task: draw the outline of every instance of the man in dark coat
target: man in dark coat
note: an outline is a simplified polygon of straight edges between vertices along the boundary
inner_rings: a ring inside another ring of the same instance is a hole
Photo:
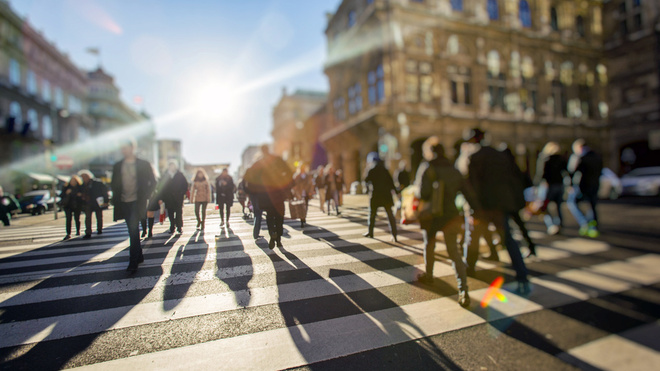
[[[221,227],[225,225],[225,210],[226,212],[226,225],[229,229],[229,223],[230,213],[234,198],[234,193],[236,189],[233,179],[229,174],[226,167],[215,180],[216,196],[216,201],[218,205],[221,220],[220,221],[220,225]]]
[[[134,141],[128,141],[120,148],[124,159],[116,163],[113,167],[113,175],[111,183],[111,188],[113,192],[114,220],[125,220],[129,234],[130,247],[129,254],[129,264],[127,271],[134,273],[139,265],[144,259],[140,243],[139,226],[140,221],[146,217],[147,203],[154,189],[156,182],[153,169],[150,163],[135,156],[135,145]]]
[[[163,180],[164,184],[158,196],[159,201],[165,204],[167,211],[170,224],[169,232],[174,233],[176,227],[177,233],[182,234],[183,218],[182,219],[183,204],[185,196],[188,190],[188,183],[185,177],[179,169],[176,161],[169,161],[167,172],[163,176]]]
[[[573,186],[569,192],[567,203],[569,210],[573,215],[580,226],[579,233],[594,238],[599,236],[596,207],[598,199],[598,192],[603,165],[601,156],[597,154],[586,145],[584,139],[577,139],[573,144],[573,154],[569,161],[568,168],[571,178]],[[578,201],[587,201],[591,207],[586,215],[582,213],[578,206]]]
[[[6,226],[10,226],[11,212],[20,208],[19,202],[10,194],[5,195],[2,186],[0,186],[0,221]]]
[[[368,155],[367,162],[371,164],[371,168],[369,169],[365,178],[365,182],[370,185],[370,214],[368,227],[368,231],[363,236],[373,238],[376,215],[379,207],[383,207],[387,214],[392,235],[392,241],[397,242],[397,233],[396,222],[392,210],[393,204],[393,194],[396,193],[396,188],[392,177],[377,153],[373,152]]]
[[[516,213],[525,206],[523,177],[520,170],[510,156],[482,143],[485,133],[479,129],[472,129],[468,142],[473,147],[467,168],[467,173],[468,182],[475,195],[478,205],[471,205],[474,211],[474,231],[469,245],[467,258],[468,270],[468,275],[474,276],[476,262],[478,258],[480,237],[488,235],[488,224],[493,223],[504,240],[504,244],[511,258],[512,265],[516,273],[516,279],[519,283],[518,290],[524,294],[529,293],[529,286],[526,267],[517,242],[512,236],[509,223],[512,213]]]
[[[101,235],[103,227],[103,207],[107,207],[109,199],[108,195],[107,188],[101,181],[93,178],[93,174],[88,170],[82,170],[78,173],[82,179],[83,183],[81,187],[82,197],[84,203],[85,221],[85,234],[82,238],[87,239],[91,238],[92,232],[92,214],[96,214],[97,226],[97,234]],[[99,204],[100,197],[103,201]]]
[[[271,154],[268,146],[263,144],[262,149],[262,158],[255,163],[246,173],[245,179],[248,192],[256,198],[260,209],[266,212],[266,219],[270,237],[269,244],[269,248],[273,249],[276,243],[278,247],[283,247],[281,241],[281,237],[283,233],[283,224],[285,208],[284,202],[291,194],[292,179],[293,173],[287,164],[279,157]]]
[[[455,201],[459,192],[463,194],[471,204],[477,204],[463,177],[453,166],[445,156],[444,148],[437,137],[433,136],[425,141],[423,147],[423,155],[425,160],[420,165],[416,174],[415,185],[419,187],[419,193],[417,197],[431,205],[431,217],[420,221],[425,245],[424,256],[426,272],[417,277],[418,281],[425,284],[433,284],[433,274],[435,259],[436,234],[439,230],[443,232],[448,254],[452,261],[458,285],[459,295],[458,301],[461,306],[468,307],[470,303],[467,281],[467,264],[464,259],[457,244],[457,237],[461,230],[463,219],[459,214]]]

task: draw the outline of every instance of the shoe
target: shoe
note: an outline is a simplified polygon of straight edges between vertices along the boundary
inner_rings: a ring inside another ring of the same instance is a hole
[[[183,233],[182,229],[177,229],[177,234],[182,234]]]
[[[396,236],[392,236],[390,241],[394,243],[398,243],[398,240]]]
[[[220,227],[224,227],[224,221],[221,221],[220,226]]]
[[[230,226],[230,224],[228,220],[226,223],[226,227],[229,228]]]
[[[590,227],[587,232],[587,236],[591,238],[595,238],[599,237],[600,234],[598,230],[595,228]]]
[[[169,229],[168,232],[169,234],[173,234],[174,233],[174,229]]]
[[[81,233],[78,231],[77,233],[76,231],[76,236],[80,236]]]
[[[592,220],[588,222],[588,226],[591,228],[597,228],[597,222],[594,220]]]
[[[147,236],[147,232],[145,231],[143,231],[141,235],[141,238],[145,238]]]
[[[428,285],[432,285],[434,281],[434,277],[425,273],[421,273],[421,274],[417,276],[416,281]]]
[[[278,239],[276,242],[277,247],[279,248],[283,248],[283,243],[282,245],[281,239]]]
[[[86,234],[81,238],[86,239],[91,239],[91,234]]]
[[[126,268],[126,272],[127,271],[131,273],[135,273],[137,271],[138,267],[137,265],[132,265],[128,264],[130,265]]]
[[[101,235],[104,233],[101,231],[97,231],[97,235]]]
[[[141,255],[139,259],[138,260],[138,264],[140,264],[144,262],[144,255]]]
[[[275,245],[275,239],[273,238],[272,237],[269,241],[268,246],[270,250],[274,249]]]
[[[527,281],[523,282],[518,282],[518,286],[517,287],[516,292],[522,295],[526,295],[530,293],[530,289],[529,282]]]
[[[201,223],[199,220],[196,227],[196,229],[200,229]]]
[[[367,232],[362,235],[365,237],[370,238],[374,238],[373,234],[369,232]]]
[[[467,291],[463,290],[461,290],[460,292],[459,290],[458,302],[461,307],[465,308],[469,307],[471,302],[470,297]]]
[[[300,223],[300,228],[303,228],[304,227],[304,223],[302,220]]]
[[[71,237],[70,235],[66,235],[63,239],[63,241],[65,241],[72,238]]]
[[[588,233],[589,229],[588,225],[583,225],[585,226],[581,226],[579,230],[579,235],[582,236],[586,236]]]
[[[548,235],[554,235],[558,234],[560,229],[559,226],[555,225],[551,225],[553,226],[548,227],[547,232]]]

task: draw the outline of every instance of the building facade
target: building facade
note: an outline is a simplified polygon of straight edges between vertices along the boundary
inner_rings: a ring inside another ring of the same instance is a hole
[[[312,163],[317,149],[318,135],[316,128],[306,125],[306,120],[318,111],[327,101],[327,94],[320,92],[298,90],[289,95],[283,88],[282,97],[273,110],[273,129],[271,133],[273,140],[273,152],[283,158],[291,167],[295,167],[299,164],[303,163],[308,165]]]
[[[608,137],[607,68],[604,63],[602,49],[602,1],[588,0],[344,0],[329,19],[327,28],[328,58],[324,70],[329,80],[328,125],[321,139],[329,154],[329,160],[343,168],[347,184],[361,178],[367,153],[376,150],[392,165],[403,158],[415,169],[421,158],[420,145],[429,135],[439,135],[450,157],[456,154],[454,148],[468,129],[478,127],[487,132],[493,145],[505,144],[512,150],[522,168],[533,173],[536,156],[546,142],[552,140],[561,144],[564,151],[569,151],[573,140],[581,136],[601,152],[608,150],[600,146]]]
[[[156,164],[157,170],[160,174],[164,173],[167,169],[168,165],[170,161],[176,161],[180,169],[184,169],[185,162],[182,155],[181,144],[180,140],[163,139],[159,139],[156,143],[157,151],[157,156],[158,160]]]
[[[651,0],[612,0],[604,3],[604,46],[609,77],[610,141],[611,150],[609,161],[618,173],[624,173],[633,168],[647,166],[660,166],[660,2]]]

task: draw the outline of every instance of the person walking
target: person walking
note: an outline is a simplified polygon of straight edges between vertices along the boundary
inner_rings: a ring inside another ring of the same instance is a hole
[[[304,165],[300,165],[296,172],[293,176],[293,195],[294,199],[304,201],[305,208],[305,216],[307,212],[309,201],[313,194],[314,190],[314,186],[311,177],[307,171],[307,167],[303,164]],[[306,218],[304,215],[301,219],[301,229],[306,224]]]
[[[88,170],[82,170],[78,173],[83,182],[81,186],[82,199],[84,203],[85,221],[85,234],[82,238],[87,239],[91,238],[92,232],[92,214],[95,214],[97,223],[97,234],[101,236],[103,228],[103,208],[107,207],[109,200],[107,188],[101,181],[93,178],[93,174]]]
[[[567,167],[569,172],[572,186],[569,190],[567,205],[570,211],[580,226],[579,234],[583,236],[588,236],[594,238],[599,236],[597,210],[598,192],[603,165],[601,156],[597,154],[586,145],[584,139],[578,139],[572,144],[573,154],[570,159]],[[586,214],[582,213],[578,206],[579,201],[585,201],[589,203],[590,208]]]
[[[254,213],[253,228],[253,238],[256,242],[261,237],[260,233],[263,215],[263,211],[260,209],[259,202],[260,194],[265,192],[265,189],[261,181],[260,176],[261,169],[257,166],[254,166],[257,162],[247,169],[243,179],[245,190],[249,198]]]
[[[195,210],[195,214],[197,221],[197,229],[203,231],[205,227],[206,209],[209,202],[211,202],[211,188],[206,171],[202,168],[198,168],[194,177],[191,182],[192,183],[190,193],[191,197],[190,201],[194,204]],[[200,207],[201,209],[201,218],[200,215]]]
[[[438,137],[432,136],[424,142],[422,148],[424,161],[420,165],[416,174],[415,184],[419,190],[417,197],[430,205],[430,216],[420,221],[425,247],[424,254],[425,272],[416,277],[418,281],[431,286],[434,281],[433,274],[435,258],[436,233],[442,230],[449,257],[452,262],[456,277],[459,291],[458,302],[462,307],[468,307],[470,303],[467,278],[467,263],[464,259],[457,243],[458,236],[461,232],[463,220],[456,206],[455,199],[461,193],[473,206],[477,204],[460,172],[454,168],[452,164],[445,156],[445,151]]]
[[[467,274],[474,277],[476,263],[479,253],[479,241],[481,236],[488,236],[488,224],[493,223],[501,236],[511,259],[518,283],[518,291],[522,294],[526,294],[530,291],[527,270],[517,242],[513,237],[510,229],[509,222],[513,213],[517,213],[525,204],[521,171],[508,155],[484,144],[485,133],[477,128],[471,130],[468,141],[468,150],[471,154],[468,159],[467,172],[467,177],[469,185],[474,191],[476,205],[470,205],[474,211],[474,229],[469,244],[467,258]]]
[[[62,190],[62,199],[61,203],[65,214],[66,222],[65,226],[66,230],[66,234],[63,240],[67,240],[71,238],[72,228],[72,222],[75,222],[76,232],[76,236],[80,236],[80,226],[81,228],[80,215],[83,207],[82,190],[81,191],[82,182],[81,178],[76,175],[72,175],[68,183],[66,183]]]
[[[333,164],[328,164],[325,169],[325,193],[327,211],[328,215],[330,215],[331,211],[330,205],[332,201],[335,207],[336,215],[340,215],[339,206],[339,192],[342,187],[342,183],[338,182],[341,180],[337,176],[336,170]]]
[[[324,167],[321,165],[319,165],[314,176],[314,180],[313,180],[315,188],[316,188],[316,192],[319,198],[319,205],[321,212],[325,212],[326,190],[325,173]]]
[[[113,193],[114,221],[125,220],[128,229],[130,245],[129,254],[129,264],[126,270],[132,273],[136,272],[139,264],[144,261],[139,234],[139,223],[146,215],[147,202],[154,189],[156,182],[154,171],[150,163],[136,157],[135,152],[136,144],[132,141],[126,141],[121,148],[121,152],[124,158],[118,162],[114,164],[111,185]]]
[[[182,212],[184,199],[188,189],[188,183],[185,177],[179,169],[176,161],[170,161],[167,170],[162,179],[163,185],[158,197],[159,203],[164,203],[167,210],[168,217],[170,222],[169,233],[171,234],[175,232],[175,227],[178,234],[182,234],[183,221]]]
[[[400,194],[402,190],[409,186],[411,181],[410,177],[411,177],[410,171],[407,168],[406,160],[402,160],[399,162],[399,166],[395,173],[394,177],[396,180],[397,194]]]
[[[242,215],[243,219],[247,219],[248,215],[245,210],[246,208],[247,194],[245,188],[245,183],[243,179],[240,179],[237,186],[236,196],[237,200],[241,206],[243,217]]]
[[[539,189],[542,189],[541,194],[545,194],[544,200],[545,210],[544,221],[549,235],[554,235],[560,232],[563,225],[563,219],[561,207],[564,200],[564,179],[567,175],[567,162],[562,155],[559,154],[560,146],[555,142],[548,142],[544,147],[538,157],[535,183]],[[548,208],[549,203],[554,203],[557,213],[553,216]]]
[[[20,204],[13,195],[9,194],[5,194],[2,186],[0,186],[0,220],[6,228],[12,224],[10,223],[11,217],[11,212],[15,210],[20,209]]]
[[[216,201],[219,208],[220,218],[220,227],[226,226],[229,229],[229,223],[230,213],[234,198],[234,193],[236,190],[233,179],[229,174],[227,168],[224,168],[219,176],[215,179],[216,197]],[[226,212],[226,224],[225,221],[225,210]]]
[[[256,162],[246,174],[246,182],[251,194],[255,195],[260,209],[266,212],[266,219],[270,238],[268,246],[272,250],[277,243],[277,247],[283,247],[281,240],[283,232],[283,225],[285,208],[284,203],[287,198],[291,196],[292,173],[288,165],[281,158],[270,153],[270,148],[266,145],[261,146],[262,158]]]
[[[369,185],[370,193],[369,219],[368,230],[363,236],[373,238],[376,216],[379,207],[383,207],[386,211],[390,227],[393,242],[397,242],[397,231],[396,222],[391,208],[394,206],[393,197],[396,192],[396,188],[392,177],[386,167],[383,161],[379,158],[378,153],[372,151],[367,158],[367,162],[370,166],[364,181]]]

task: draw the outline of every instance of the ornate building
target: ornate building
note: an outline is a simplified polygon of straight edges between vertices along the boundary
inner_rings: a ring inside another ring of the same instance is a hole
[[[609,100],[611,136],[610,145],[612,149],[609,161],[621,173],[626,172],[632,168],[644,166],[660,166],[660,3],[656,0],[612,0],[604,3],[604,45],[609,77]]]
[[[319,150],[324,151],[318,144],[318,129],[312,125],[315,121],[306,122],[314,114],[327,102],[327,94],[320,92],[298,90],[289,95],[284,88],[282,97],[273,110],[273,129],[271,134],[273,138],[273,152],[283,158],[290,166],[295,167],[298,163],[312,164]]]
[[[607,68],[602,59],[602,1],[588,0],[345,0],[329,19],[327,29],[328,56],[325,71],[330,83],[328,129],[320,136],[332,162],[343,168],[347,184],[361,177],[367,152],[378,150],[384,158],[394,161],[401,158],[411,162],[414,170],[421,159],[420,145],[429,135],[439,135],[449,155],[454,155],[454,148],[468,128],[479,127],[488,132],[492,143],[509,145],[523,169],[532,170],[538,152],[548,140],[558,141],[566,152],[575,138],[583,137],[601,152],[607,150],[599,145],[607,139]]]

